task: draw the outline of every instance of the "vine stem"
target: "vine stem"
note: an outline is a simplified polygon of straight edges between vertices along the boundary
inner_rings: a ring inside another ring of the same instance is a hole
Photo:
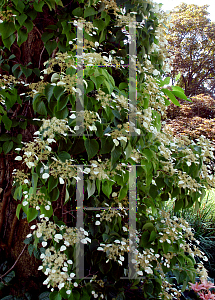
[[[27,244],[26,244],[19,255],[12,267],[4,274],[1,276],[0,277],[1,281],[2,279],[2,278],[6,276],[15,266],[23,253],[27,246]]]

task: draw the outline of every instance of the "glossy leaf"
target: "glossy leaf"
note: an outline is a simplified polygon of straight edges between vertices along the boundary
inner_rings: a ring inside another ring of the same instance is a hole
[[[96,155],[99,149],[99,145],[97,141],[95,140],[86,139],[84,142],[85,147],[88,155],[88,158],[89,160]]]

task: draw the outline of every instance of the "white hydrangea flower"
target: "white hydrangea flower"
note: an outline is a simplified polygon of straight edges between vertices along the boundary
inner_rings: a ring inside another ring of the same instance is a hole
[[[145,270],[146,273],[149,274],[153,274],[153,270],[149,267],[146,267]]]
[[[120,243],[120,241],[118,240],[114,240],[115,243]]]
[[[62,251],[66,250],[66,246],[62,245],[60,249],[60,251]]]
[[[101,224],[100,221],[96,221],[95,224],[96,225],[100,225]]]
[[[22,157],[20,156],[18,156],[14,159],[20,161],[22,160]]]
[[[45,179],[49,178],[50,175],[48,173],[44,173],[42,176],[43,179]]]
[[[66,294],[70,295],[71,294],[71,290],[68,290],[67,289]]]
[[[87,244],[87,243],[86,239],[82,239],[81,241],[83,244]]]
[[[103,248],[102,247],[98,247],[97,250],[99,251],[103,251]]]
[[[73,261],[72,260],[68,260],[67,263],[69,264],[73,264]]]
[[[90,173],[90,168],[85,168],[83,172],[83,173],[87,174]]]
[[[117,139],[113,139],[114,144],[117,146],[119,145],[119,141]]]
[[[60,283],[58,286],[59,290],[63,288],[65,284],[64,283]]]
[[[57,239],[63,239],[63,236],[60,234],[55,234],[54,238],[55,237]]]
[[[60,184],[64,184],[64,179],[60,177],[59,178],[59,182]]]

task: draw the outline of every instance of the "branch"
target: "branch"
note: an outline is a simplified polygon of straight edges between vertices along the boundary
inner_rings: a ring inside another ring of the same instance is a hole
[[[1,276],[0,277],[1,281],[2,279],[2,278],[6,276],[15,266],[23,253],[27,246],[27,244],[26,244],[19,255],[12,267],[4,274]]]

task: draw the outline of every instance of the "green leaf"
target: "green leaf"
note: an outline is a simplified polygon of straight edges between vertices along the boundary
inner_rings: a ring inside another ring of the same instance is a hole
[[[44,292],[39,295],[39,299],[37,300],[49,300],[49,298],[50,292],[46,292],[48,291]]]
[[[20,209],[21,211],[22,205],[19,203],[16,210],[16,215],[19,220]]]
[[[39,102],[36,108],[36,110],[39,114],[43,115],[47,115],[47,110],[44,102],[42,101],[40,102]]]
[[[151,232],[152,231],[155,229],[153,223],[149,222],[148,222],[144,224],[142,228],[142,231],[147,230]]]
[[[19,0],[16,6],[17,10],[21,13],[23,12],[25,7],[24,3],[20,0]]]
[[[48,102],[50,101],[52,94],[53,96],[53,91],[55,87],[56,86],[50,85],[52,84],[48,84],[45,86],[45,90],[44,93],[47,98]]]
[[[28,250],[30,256],[31,256],[35,248],[34,245],[30,244],[29,243]]]
[[[14,193],[13,198],[16,200],[21,200],[22,194],[22,186],[18,186],[20,187],[17,187]]]
[[[114,145],[113,141],[111,137],[104,137],[106,138],[101,138],[101,149],[99,153],[102,154],[110,153],[114,146]]]
[[[27,33],[31,32],[31,31],[33,28],[33,22],[30,20],[26,20],[23,25],[26,27],[27,31]]]
[[[184,95],[184,91],[181,87],[177,86],[172,86],[172,90],[174,91],[178,91],[183,93]]]
[[[128,190],[128,186],[124,185],[125,186],[122,186],[119,192],[118,199],[120,200],[124,199],[127,195]]]
[[[59,153],[58,156],[61,161],[64,162],[67,160],[70,160],[71,159],[71,155],[68,153],[64,151],[63,151]]]
[[[160,84],[161,86],[168,85],[169,85],[171,77],[167,77],[162,81],[161,79]]]
[[[11,36],[16,30],[15,25],[14,27],[14,23],[10,22],[2,22],[4,23],[0,23],[0,31],[2,39],[4,40]]]
[[[51,41],[49,40],[45,45],[45,47],[48,52],[49,56],[51,55],[54,50],[55,50],[57,46],[57,42],[55,41]]]
[[[99,149],[99,145],[97,141],[93,139],[92,140],[90,139],[86,139],[84,142],[85,147],[88,155],[88,160],[89,160],[96,155]]]
[[[2,118],[2,122],[4,123],[5,127],[6,130],[10,130],[12,123],[12,122],[8,117],[7,115],[3,115]]]
[[[60,86],[55,86],[53,91],[56,99],[59,100],[59,99],[63,94],[65,90],[65,88]]]
[[[26,29],[22,29],[20,28],[17,32],[18,36],[17,41],[18,46],[20,47],[20,45],[26,41],[28,37],[28,33],[27,33]]]
[[[180,107],[180,104],[173,94],[172,92],[167,89],[163,89],[160,91],[164,92],[165,96],[166,94],[174,104]]]
[[[41,37],[42,41],[45,43],[49,40],[54,36],[54,33],[53,32],[49,33],[50,32],[44,32]]]
[[[55,116],[59,119],[63,119],[67,118],[67,117],[69,113],[69,111],[67,107],[65,107],[62,109],[63,110],[57,111],[55,107]]]
[[[69,96],[68,95],[66,96],[65,94],[63,95],[58,99],[57,104],[57,110],[59,110],[59,111],[63,109],[67,104],[69,100]]]
[[[173,269],[172,271],[175,276],[177,280],[177,283],[179,283],[179,279],[180,271],[177,269]]]
[[[26,78],[29,77],[32,73],[32,69],[29,69],[23,66],[21,66],[21,69],[24,74],[26,77]]]
[[[13,146],[13,141],[7,141],[5,142],[4,142],[3,146],[3,150],[5,154],[6,154],[12,150]]]
[[[40,205],[40,210],[42,215],[43,213],[46,217],[50,218],[53,214],[53,209],[51,205],[50,204],[50,209],[48,210],[45,209],[45,205]]]
[[[180,210],[182,210],[180,209],[184,206],[184,202],[183,199],[178,199],[180,200],[176,200],[175,203],[174,211],[176,212]]]
[[[35,10],[38,12],[43,12],[42,7],[43,9],[44,1],[41,1],[38,3],[34,1],[33,5]]]
[[[175,96],[184,100],[190,101],[190,98],[189,100],[185,94],[183,94],[185,93],[180,91],[174,90],[172,92]]]
[[[74,290],[72,291],[73,297],[74,300],[79,300],[80,298],[80,294],[77,290]],[[67,299],[70,300],[70,299],[71,298]]]
[[[8,48],[10,50],[11,45],[13,44],[16,38],[16,36],[17,35],[13,34],[11,35],[7,38],[6,39],[2,39],[3,42],[6,48]]]
[[[73,295],[73,291],[69,296],[68,300],[75,300]]]
[[[93,22],[94,27],[97,27],[99,32],[105,28],[105,24],[103,20],[99,19],[94,19]]]
[[[48,180],[48,193],[50,193],[58,184],[58,178],[55,178],[55,177],[51,175]]]
[[[40,77],[40,70],[37,68],[35,68],[31,70],[34,72],[35,75],[36,73],[37,77]]]
[[[119,89],[122,90],[127,89],[128,88],[128,84],[124,82],[121,82],[119,85]]]
[[[50,192],[49,196],[50,194],[50,199],[53,201],[55,201],[59,198],[60,192],[58,188],[56,187]]]
[[[0,141],[6,141],[11,140],[11,136],[5,133],[1,135],[0,136]]]
[[[72,11],[72,13],[74,16],[81,17],[83,16],[83,9],[80,7],[78,7]]]
[[[107,274],[110,270],[112,266],[111,262],[110,260],[107,264],[105,261],[101,261],[99,264],[99,268],[100,270],[103,274]]]
[[[38,174],[37,173],[33,173],[32,176],[32,182],[33,192],[35,196],[36,194],[37,185],[38,179]]]
[[[51,292],[49,296],[49,299],[52,300],[61,300],[62,298],[62,296],[60,295],[61,294],[56,291],[52,292]]]
[[[27,220],[29,223],[35,219],[36,219],[37,215],[38,215],[38,211],[34,208],[33,209],[32,207],[28,209],[27,214]]]
[[[27,15],[23,14],[22,14],[18,16],[16,16],[16,18],[18,21],[21,27],[27,18]]]
[[[99,44],[101,44],[105,39],[106,34],[106,30],[104,28],[101,32],[99,40]]]
[[[122,153],[121,151],[121,147],[119,146],[117,146],[111,153],[111,167],[113,168],[114,165],[120,157]]]
[[[66,188],[65,195],[65,199],[64,203],[67,203],[70,197],[67,187]]]
[[[91,16],[97,14],[97,13],[93,7],[87,7],[84,11],[84,18],[89,17],[87,16]]]
[[[145,248],[149,241],[150,235],[151,234],[147,231],[143,232],[143,233],[141,237],[140,242],[141,243],[139,243],[141,247]]]
[[[109,181],[104,181],[106,182],[102,182],[102,190],[104,194],[108,197],[109,197],[112,191],[112,187],[113,183]]]
[[[13,271],[12,270],[9,274],[4,277],[4,282],[8,284],[15,276],[15,272]]]
[[[155,240],[157,236],[157,233],[154,231],[152,231],[150,235],[149,242],[151,242]]]
[[[94,180],[91,182],[88,178],[87,182],[87,186],[88,198],[94,194],[95,190],[95,180]]]
[[[179,73],[175,78],[176,82],[177,81],[180,79],[181,75],[180,71]]]

